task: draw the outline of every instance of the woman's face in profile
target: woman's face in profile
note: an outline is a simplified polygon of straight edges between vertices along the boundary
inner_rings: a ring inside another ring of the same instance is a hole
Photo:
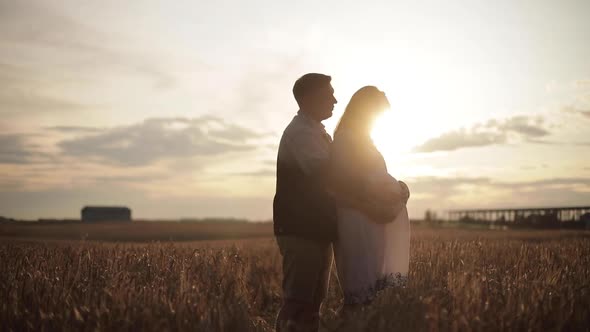
[[[371,114],[370,118],[371,122],[370,125],[373,126],[375,121],[385,112],[390,110],[390,104],[384,92],[377,90],[376,96],[374,97],[374,101],[371,106]]]
[[[387,97],[385,93],[384,92],[379,90],[379,91],[381,95],[379,109],[380,107],[380,114],[384,112],[389,110],[391,106]]]

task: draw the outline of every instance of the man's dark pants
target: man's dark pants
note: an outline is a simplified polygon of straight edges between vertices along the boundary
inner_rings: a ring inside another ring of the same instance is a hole
[[[306,239],[300,237],[283,235],[278,235],[276,239],[282,256],[283,266],[283,305],[278,314],[275,329],[280,332],[293,331],[317,331],[319,327],[319,313],[322,302],[327,294],[333,258],[332,242]]]

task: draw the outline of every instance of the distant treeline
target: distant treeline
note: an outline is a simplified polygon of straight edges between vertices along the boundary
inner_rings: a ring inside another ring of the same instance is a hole
[[[213,221],[206,222],[202,220],[198,222],[171,222],[167,221],[153,222],[138,221],[130,222],[105,222],[95,223],[75,221],[24,222],[10,221],[0,223],[0,238],[43,239],[74,240],[118,241],[144,242],[157,241],[186,241],[201,240],[234,239],[258,237],[272,237],[272,224],[259,222]]]
[[[193,223],[267,223],[273,222],[271,220],[261,221],[254,221],[242,218],[223,218],[208,217],[204,218],[191,218],[169,219],[133,219],[133,222],[170,222]],[[48,218],[40,218],[36,220],[31,220],[8,218],[0,216],[0,223],[34,223],[55,224],[59,224],[82,223],[81,219],[65,218],[66,219]]]

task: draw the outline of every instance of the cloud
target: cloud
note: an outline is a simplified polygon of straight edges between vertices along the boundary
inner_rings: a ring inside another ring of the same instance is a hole
[[[232,173],[231,175],[237,176],[256,177],[275,177],[276,175],[276,170],[272,169],[262,169],[254,171],[248,172]]]
[[[83,126],[49,126],[51,127],[46,127],[43,129],[64,133],[79,133],[77,134],[84,133],[98,133],[102,131],[104,129],[100,128]]]
[[[495,122],[489,123],[488,124],[487,128],[492,129],[497,129],[501,131],[506,133],[511,132],[519,134],[527,138],[534,138],[546,136],[551,133],[546,129],[542,127],[544,122],[543,118],[539,116],[535,117],[523,116],[516,116],[508,119],[499,123]]]
[[[29,164],[37,162],[41,159],[49,158],[49,154],[42,152],[38,150],[38,145],[30,143],[27,135],[19,134],[0,134],[0,164]]]
[[[565,178],[551,178],[539,180],[532,181],[508,182],[498,181],[490,182],[490,185],[497,187],[510,188],[520,189],[524,188],[533,187],[563,186],[579,185],[590,188],[590,178],[579,177]]]
[[[29,114],[35,112],[59,112],[64,111],[79,110],[87,107],[85,105],[64,99],[54,97],[35,91],[23,89],[12,89],[4,87],[6,88],[0,91],[0,114],[27,113]]]
[[[438,209],[460,209],[520,207],[565,206],[586,204],[590,199],[590,177],[560,177],[528,181],[505,181],[484,177],[415,177],[406,180],[411,192],[409,208],[414,211],[423,211],[429,208]]]
[[[23,187],[24,187],[23,180],[18,178],[14,178],[10,177],[11,178],[5,177],[1,177],[0,175],[0,189],[6,191],[16,191]]]
[[[29,161],[33,154],[29,149],[25,142],[24,137],[17,135],[10,135],[2,134],[0,137],[0,163],[19,164],[23,164]]]
[[[498,188],[507,188],[517,190],[532,187],[563,186],[580,185],[590,188],[590,178],[580,177],[564,177],[552,178],[529,181],[504,181],[492,179],[488,177],[414,177],[411,181],[414,187],[420,191],[437,190],[443,191],[448,194],[462,186],[469,185]]]
[[[484,146],[506,142],[506,137],[503,133],[483,132],[475,132],[463,129],[460,129],[455,131],[443,134],[436,138],[427,141],[413,150],[417,152],[452,151],[460,148]]]
[[[149,174],[151,175],[145,174],[147,175],[125,175],[103,176],[97,176],[89,178],[93,181],[100,183],[113,183],[117,184],[124,183],[145,183],[150,182],[156,180],[161,180],[165,179],[170,178],[170,175],[162,174]]]
[[[151,163],[162,159],[220,155],[226,153],[253,150],[258,146],[249,141],[264,137],[264,135],[221,119],[209,116],[204,116],[197,118],[156,118],[148,119],[138,124],[102,129],[96,128],[91,130],[87,127],[83,127],[89,134],[62,141],[58,144],[64,155],[80,158],[97,159],[102,161],[125,166],[139,166]]]
[[[31,72],[27,77],[40,76],[56,68],[61,71],[60,79],[71,74],[78,77],[82,75],[81,68],[86,72],[98,72],[98,77],[109,71],[137,74],[150,79],[154,88],[165,89],[174,86],[177,78],[161,67],[161,63],[150,56],[147,51],[133,50],[120,46],[133,40],[125,40],[125,35],[113,35],[97,29],[67,15],[63,9],[36,1],[23,1],[13,2],[0,0],[0,49],[5,59],[11,59],[12,64],[19,63],[21,55],[37,54],[38,63],[26,62]],[[32,70],[37,66],[43,70]],[[24,88],[30,90],[30,85]],[[118,41],[119,45],[114,44]]]
[[[590,118],[590,109],[585,109],[572,106],[567,106],[562,108],[562,112],[580,115],[587,118]]]
[[[233,124],[229,124],[224,122],[217,122],[215,119],[210,121],[216,122],[221,125],[221,127],[209,129],[208,134],[210,137],[225,140],[234,141],[238,141],[246,139],[252,139],[261,138],[266,135],[255,132],[250,129]]]
[[[510,118],[502,120],[498,120],[492,119],[485,123],[478,123],[469,128],[463,128],[442,134],[438,137],[429,140],[414,149],[415,152],[451,151],[463,148],[484,146],[507,143],[514,138],[532,142],[537,142],[539,138],[547,136],[551,133],[544,127],[544,120],[542,117],[520,116],[515,116]]]
[[[417,177],[409,179],[406,183],[411,184],[411,191],[414,193],[426,193],[426,194],[447,199],[456,193],[458,188],[463,185],[488,185],[491,183],[491,179],[486,177],[433,177],[428,176],[424,177]]]
[[[46,77],[37,71],[22,66],[9,64],[0,62],[0,85],[2,88],[0,91],[0,114],[28,113],[72,111],[87,108],[88,106],[63,97],[57,96],[50,91],[51,86],[55,85],[55,78]]]
[[[584,105],[585,110],[581,113],[587,117],[590,117],[590,79],[581,79],[583,80],[578,80],[574,82],[574,86],[577,91],[577,103]]]

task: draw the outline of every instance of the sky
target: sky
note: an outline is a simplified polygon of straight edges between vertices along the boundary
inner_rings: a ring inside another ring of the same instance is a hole
[[[132,208],[134,218],[157,219],[224,217],[271,220],[276,154],[281,133],[298,109],[291,92],[295,79],[308,72],[330,74],[338,103],[332,118],[323,122],[331,134],[351,95],[364,85],[375,85],[385,92],[393,107],[377,124],[372,137],[385,158],[391,175],[407,183],[412,194],[408,205],[411,218],[421,218],[427,208],[443,214],[448,209],[567,206],[590,205],[590,26],[588,1],[362,1],[159,1],[0,1],[0,216],[23,219],[78,217],[84,205],[123,205]]]

